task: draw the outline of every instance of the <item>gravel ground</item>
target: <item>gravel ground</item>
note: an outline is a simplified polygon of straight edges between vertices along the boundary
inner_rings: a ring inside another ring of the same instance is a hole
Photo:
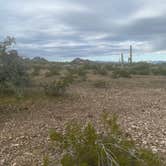
[[[58,156],[55,150],[53,154],[51,143],[48,134],[50,128],[56,128],[57,130],[61,130],[66,122],[74,119],[78,119],[82,121],[94,121],[92,122],[97,123],[102,112],[117,113],[119,116],[119,122],[124,130],[128,133],[131,134],[136,143],[144,147],[150,148],[155,152],[159,152],[162,156],[166,155],[166,77],[138,77],[129,79],[110,80],[110,87],[106,89],[99,89],[95,88],[89,83],[81,83],[75,86],[70,90],[73,95],[66,98],[57,99],[39,98],[35,100],[33,99],[29,99],[16,103],[11,104],[0,102],[0,166],[40,166],[45,155],[48,154],[53,158]]]

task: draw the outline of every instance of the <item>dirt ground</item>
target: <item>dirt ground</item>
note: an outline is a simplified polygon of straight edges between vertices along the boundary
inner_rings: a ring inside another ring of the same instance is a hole
[[[16,101],[11,99],[11,101],[7,98],[0,98],[0,166],[41,166],[43,158],[46,154],[52,154],[51,145],[49,138],[49,128],[55,128],[61,130],[66,122],[74,119],[78,119],[82,121],[91,121],[98,123],[100,116],[102,112],[117,113],[119,117],[119,122],[124,130],[130,134],[131,134],[136,143],[144,147],[150,147],[155,152],[160,152],[163,156],[166,155],[166,77],[152,76],[147,77],[139,76],[129,79],[122,78],[118,79],[104,78],[111,83],[108,88],[97,88],[93,87],[92,82],[98,78],[90,77],[89,81],[78,83],[70,88],[70,96],[63,98],[50,98],[42,97]]]

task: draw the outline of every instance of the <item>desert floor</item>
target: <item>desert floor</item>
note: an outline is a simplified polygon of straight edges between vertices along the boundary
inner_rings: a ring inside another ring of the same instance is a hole
[[[13,98],[5,97],[0,97],[0,166],[36,166],[41,165],[44,156],[48,154],[50,156],[57,152],[52,152],[51,147],[52,145],[49,138],[49,132],[50,128],[56,128],[57,130],[61,130],[66,122],[77,118],[83,122],[91,121],[97,124],[103,111],[111,114],[116,113],[119,117],[119,122],[123,130],[128,133],[131,134],[136,143],[144,147],[150,147],[155,152],[159,152],[162,156],[166,155],[166,77],[154,76],[135,76],[131,79],[125,78],[116,79],[106,78],[89,77],[88,81],[77,83],[71,86],[69,90],[69,95],[66,97],[52,98],[36,96],[20,100],[17,100]],[[111,84],[106,88],[96,88],[91,84],[98,79],[106,80]]]

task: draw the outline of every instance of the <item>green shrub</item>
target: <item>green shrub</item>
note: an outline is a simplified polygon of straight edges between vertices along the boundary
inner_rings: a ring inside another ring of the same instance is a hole
[[[62,80],[66,83],[65,84],[69,85],[73,83],[75,81],[76,77],[77,76],[72,75],[74,74],[68,73],[66,75],[61,78],[62,79],[64,79]]]
[[[83,81],[85,81],[87,77],[86,76],[87,72],[86,71],[83,67],[75,67],[73,68],[69,68],[68,71],[68,75],[73,77],[74,80]]]
[[[46,95],[53,96],[64,96],[66,93],[66,89],[73,81],[73,77],[68,75],[66,75],[66,76],[57,81],[54,81],[51,83],[44,85],[44,90]]]
[[[86,76],[87,73],[85,69],[81,67],[81,68],[78,69],[77,73],[78,75],[81,79],[81,81],[86,81],[87,77]]]
[[[161,75],[166,76],[166,67],[159,67],[161,66],[154,68],[152,69],[152,73],[155,75]]]
[[[20,93],[29,83],[29,77],[26,71],[26,68],[23,59],[22,60],[19,56],[10,54],[3,54],[5,55],[1,55],[0,60],[1,58],[0,73],[0,93],[3,94],[17,94],[18,91]]]
[[[38,66],[34,66],[32,74],[34,76],[38,76],[40,73],[41,68]]]
[[[103,66],[99,65],[96,65],[95,70],[94,68],[94,73],[97,74],[104,75],[104,76],[108,74],[107,69]]]
[[[43,166],[48,166],[49,164],[49,160],[47,156],[45,158],[44,156],[43,162]]]
[[[83,68],[78,68],[77,72],[79,76],[84,76],[82,77],[86,76],[86,70]]]
[[[50,71],[49,71],[44,75],[47,77],[56,76],[54,75],[59,75],[60,73],[58,71],[54,70],[55,71],[52,70]]]
[[[18,52],[15,50],[9,50],[12,44],[15,44],[15,38],[11,37],[8,36],[3,42],[0,42],[0,94],[3,95],[16,94],[19,96],[22,92],[24,88],[28,85],[29,81],[29,77],[26,71],[26,66],[23,59],[22,58],[18,56]]]
[[[105,114],[103,117],[103,126],[101,132],[97,131],[95,127],[90,123],[83,125],[80,123],[72,121],[72,122],[68,124],[63,132],[58,132],[52,129],[50,132],[50,137],[53,142],[55,142],[54,146],[55,145],[61,154],[61,158],[59,162],[64,166],[164,166],[159,157],[155,154],[150,151],[145,150],[141,150],[135,147],[134,143],[131,138],[126,138],[124,133],[120,129],[117,123],[117,117],[115,116],[109,117]]]
[[[48,69],[50,70],[46,73],[46,75],[44,76],[49,77],[56,75],[59,75],[60,73],[59,72],[60,68],[56,66],[52,66]]]
[[[122,78],[120,77],[125,78],[131,78],[131,76],[129,72],[127,70],[123,69],[117,69],[112,72],[112,77],[115,78]]]
[[[151,69],[150,64],[141,62],[142,63],[133,64],[129,69],[130,74],[139,75],[147,75],[151,74],[151,70],[149,69]]]
[[[8,49],[14,44],[16,44],[16,41],[14,37],[7,36],[1,43],[0,41],[0,56],[7,54],[9,52]]]
[[[45,94],[49,96],[63,96],[66,92],[67,83],[66,85],[65,82],[61,80],[57,81],[55,81],[51,83],[47,84],[44,86]]]
[[[115,68],[115,64],[106,64],[105,66],[106,70],[113,70]]]

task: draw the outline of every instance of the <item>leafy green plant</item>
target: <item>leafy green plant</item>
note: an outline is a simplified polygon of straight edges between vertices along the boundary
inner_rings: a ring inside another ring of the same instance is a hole
[[[150,151],[140,149],[136,148],[134,143],[130,137],[126,138],[124,133],[120,129],[117,123],[117,118],[114,114],[111,118],[107,114],[103,114],[103,123],[101,131],[99,131],[90,123],[83,125],[80,123],[72,121],[71,123],[67,124],[65,129],[62,133],[52,129],[50,132],[50,137],[53,142],[55,142],[55,146],[59,149],[59,151],[62,155],[60,162],[62,166],[164,166],[164,165],[158,156]]]
[[[44,156],[43,162],[43,166],[48,166],[49,164],[49,160],[47,155],[45,158]]]

